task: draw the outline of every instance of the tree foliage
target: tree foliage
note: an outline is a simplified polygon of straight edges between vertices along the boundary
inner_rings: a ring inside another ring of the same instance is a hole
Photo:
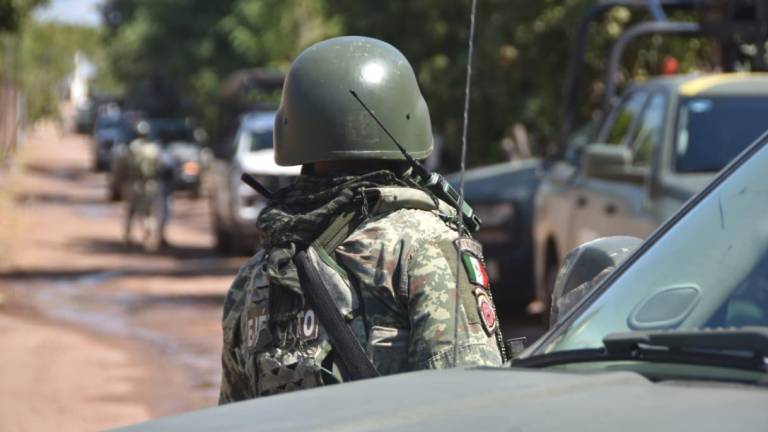
[[[23,23],[34,8],[47,4],[50,0],[0,0],[0,33],[4,32],[11,33],[18,32],[22,26]]]
[[[90,58],[96,58],[100,50],[100,42],[97,29],[87,27],[50,23],[40,23],[30,20],[25,26],[20,39],[20,81],[26,94],[28,119],[32,122],[44,117],[57,117],[60,97],[64,91],[63,85],[66,77],[72,72],[75,54],[78,50]]]
[[[163,101],[162,110],[193,114],[203,119],[205,124],[214,127],[220,111],[222,80],[237,69],[259,67],[285,69],[296,54],[312,43],[334,35],[355,34],[380,38],[398,47],[411,60],[430,108],[435,129],[446,138],[449,166],[455,166],[461,135],[471,0],[399,0],[377,1],[339,0],[107,0],[104,10],[108,28],[106,40],[115,74],[143,103]],[[523,124],[540,144],[553,142],[557,135],[563,80],[575,32],[582,15],[597,0],[479,0],[469,130],[470,165],[500,160],[505,155],[498,144],[514,124]],[[587,58],[588,73],[580,94],[581,115],[588,118],[601,96],[600,78],[609,44],[629,25],[644,17],[619,8],[592,27]],[[706,52],[706,44],[671,38],[654,38],[632,46],[623,63],[626,76],[641,77],[656,73],[661,52],[677,53],[684,70],[695,66]]]
[[[65,90],[64,85],[66,79],[73,71],[75,53],[79,51],[87,56],[102,73],[97,74],[93,85],[97,90],[118,91],[121,86],[107,73],[105,51],[99,29],[89,27],[48,22],[38,22],[30,16],[35,8],[47,5],[51,0],[0,0],[0,79],[7,80],[20,87],[25,95],[27,120],[32,123],[42,118],[59,116],[59,102]]]
[[[216,129],[221,105],[222,82],[233,72],[244,68],[263,67],[286,67],[294,56],[309,44],[338,33],[333,21],[327,18],[321,2],[307,2],[300,0],[222,0],[214,2],[207,0],[113,0],[106,3],[104,14],[109,27],[106,40],[114,73],[130,90],[129,102],[158,115],[185,113],[197,115],[210,129]]]

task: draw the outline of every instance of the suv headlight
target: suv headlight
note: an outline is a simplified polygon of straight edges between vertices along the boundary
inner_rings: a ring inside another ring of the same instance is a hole
[[[183,163],[181,171],[186,176],[193,177],[197,176],[200,172],[200,164],[196,161],[187,161]]]

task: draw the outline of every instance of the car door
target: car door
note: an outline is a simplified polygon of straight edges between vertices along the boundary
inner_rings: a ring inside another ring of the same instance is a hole
[[[212,203],[216,211],[215,216],[223,228],[231,227],[234,222],[232,215],[232,211],[233,199],[236,197],[232,194],[233,182],[233,177],[238,175],[237,148],[241,135],[241,130],[239,129],[234,135],[225,140],[224,147],[215,162],[215,171],[213,177],[213,186],[215,189],[210,192]]]
[[[638,181],[627,181],[589,177],[580,174],[575,177],[575,187],[572,196],[574,208],[568,250],[596,238],[613,235],[631,235],[641,237],[646,237],[655,225],[647,215],[648,197],[647,179],[650,174],[653,160],[662,136],[664,116],[667,105],[667,98],[663,92],[652,92],[645,90],[638,90],[629,94],[619,106],[612,113],[598,137],[599,142],[607,144],[627,147],[633,155],[632,162],[635,167],[647,173],[644,181],[642,176]]]

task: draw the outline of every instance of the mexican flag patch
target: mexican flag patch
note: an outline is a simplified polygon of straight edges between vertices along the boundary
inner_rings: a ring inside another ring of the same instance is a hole
[[[486,288],[489,286],[489,279],[485,268],[481,260],[471,254],[466,252],[462,252],[462,259],[468,274],[469,281],[473,284]]]

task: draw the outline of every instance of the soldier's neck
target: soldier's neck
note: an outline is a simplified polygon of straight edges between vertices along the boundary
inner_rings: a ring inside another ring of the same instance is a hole
[[[302,169],[302,174],[307,175],[329,176],[336,175],[360,175],[383,170],[388,170],[398,174],[404,173],[408,167],[403,161],[379,160],[341,160],[339,161],[323,161],[304,165]]]

